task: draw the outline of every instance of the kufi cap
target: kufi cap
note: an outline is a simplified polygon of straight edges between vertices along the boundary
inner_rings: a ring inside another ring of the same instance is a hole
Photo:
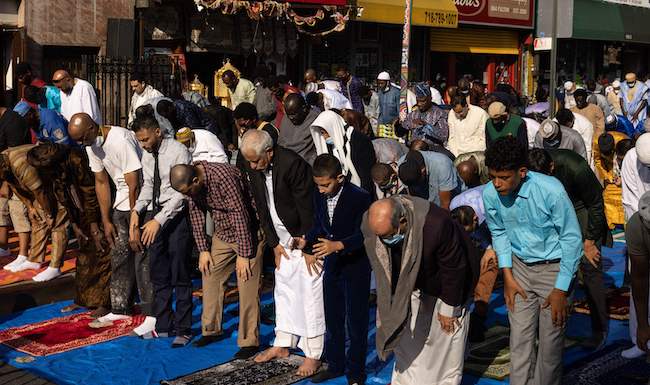
[[[558,123],[550,119],[545,119],[540,125],[539,131],[543,139],[547,139],[555,137],[559,131],[560,127]]]
[[[498,101],[494,101],[489,105],[488,110],[488,114],[490,118],[495,119],[507,114],[506,107],[504,104]]]
[[[388,81],[392,80],[391,79],[389,73],[385,71],[382,72],[381,71],[377,77],[377,80]]]

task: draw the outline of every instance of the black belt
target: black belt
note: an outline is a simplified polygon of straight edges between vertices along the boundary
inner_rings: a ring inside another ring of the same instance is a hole
[[[527,263],[520,259],[521,262],[530,267],[533,266],[542,265],[546,265],[559,263],[561,262],[561,258],[557,258],[557,259],[548,260],[544,260],[540,261],[532,262]]]

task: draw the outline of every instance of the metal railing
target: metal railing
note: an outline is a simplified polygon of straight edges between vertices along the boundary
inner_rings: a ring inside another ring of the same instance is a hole
[[[136,59],[83,55],[80,62],[72,63],[71,67],[75,76],[89,81],[95,88],[104,124],[126,126],[132,93],[130,87],[130,75],[135,72],[143,74],[146,82],[167,96],[179,96],[183,90],[183,85],[187,81],[185,72],[180,67],[177,59],[164,55],[157,55],[146,58]]]

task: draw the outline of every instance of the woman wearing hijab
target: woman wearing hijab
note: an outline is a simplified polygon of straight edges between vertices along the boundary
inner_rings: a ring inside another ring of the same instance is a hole
[[[315,145],[317,154],[330,153],[339,159],[343,169],[343,173],[351,183],[364,189],[374,195],[374,187],[371,175],[371,168],[376,162],[376,158],[372,143],[368,137],[347,123],[340,115],[333,111],[324,111],[312,122],[311,132]]]

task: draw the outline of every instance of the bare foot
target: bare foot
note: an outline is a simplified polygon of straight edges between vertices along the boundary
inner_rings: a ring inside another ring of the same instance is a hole
[[[289,356],[289,351],[287,348],[279,347],[272,347],[267,349],[261,353],[254,357],[254,361],[258,363],[267,362],[276,358],[285,358]]]
[[[91,312],[90,315],[93,318],[98,318],[103,316],[109,313],[110,311],[106,308],[102,307],[98,307]]]
[[[78,305],[73,303],[73,304],[63,307],[60,311],[61,313],[65,313],[73,311],[81,308],[82,307]]]
[[[300,376],[307,377],[311,376],[317,372],[321,365],[321,361],[310,358],[305,358],[301,366],[297,370],[296,374]]]

